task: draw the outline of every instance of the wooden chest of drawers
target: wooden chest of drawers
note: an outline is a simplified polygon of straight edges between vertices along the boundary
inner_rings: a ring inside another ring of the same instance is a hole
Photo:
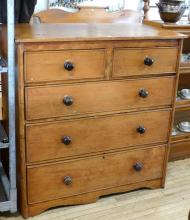
[[[18,180],[21,211],[24,217],[33,216],[49,208],[61,205],[81,204],[95,201],[101,196],[113,193],[122,192],[144,187],[150,188],[163,187],[165,179],[170,137],[178,76],[179,57],[183,36],[142,25],[108,24],[76,24],[64,25],[40,25],[36,26],[22,25],[18,26],[16,30],[17,59],[18,69],[17,79],[18,127],[17,141],[18,167]]]

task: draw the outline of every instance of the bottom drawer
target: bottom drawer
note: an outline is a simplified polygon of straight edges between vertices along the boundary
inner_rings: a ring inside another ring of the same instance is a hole
[[[166,145],[153,148],[129,151],[125,151],[96,156],[56,163],[38,166],[28,167],[27,171],[28,191],[28,202],[31,204],[71,196],[78,195],[89,192],[97,191],[114,187],[147,180],[157,179],[162,177],[164,158],[165,160],[165,152]]]

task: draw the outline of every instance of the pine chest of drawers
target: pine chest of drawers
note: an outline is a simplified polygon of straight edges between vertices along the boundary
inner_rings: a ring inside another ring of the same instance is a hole
[[[81,204],[95,201],[101,196],[114,193],[123,192],[144,187],[151,188],[164,187],[169,146],[169,140],[173,117],[173,109],[175,104],[176,86],[178,79],[178,69],[179,57],[183,36],[175,33],[161,30],[142,25],[110,24],[70,24],[66,25],[39,25],[35,26],[21,25],[16,28],[17,64],[18,69],[17,76],[17,123],[18,127],[17,140],[18,170],[18,182],[21,211],[24,217],[33,216],[49,208],[62,205]]]

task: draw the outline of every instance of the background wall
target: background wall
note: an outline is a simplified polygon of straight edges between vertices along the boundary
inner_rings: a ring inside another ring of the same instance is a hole
[[[47,9],[48,7],[49,1],[47,0],[37,0],[37,4],[35,8],[35,12],[36,12]]]
[[[141,10],[143,1],[141,0],[125,0],[125,8],[130,9],[137,10]],[[123,4],[123,0],[93,0],[99,5],[104,4],[102,5],[108,4],[114,9],[116,9],[121,5]],[[49,2],[57,1],[55,0],[38,0],[37,3],[35,11],[36,12],[47,9]]]
[[[125,0],[125,8],[130,9],[137,10],[141,10],[143,5],[143,0]],[[47,9],[49,2],[54,2],[57,0],[37,0],[36,11],[37,12],[42,10]],[[114,1],[115,3],[115,7],[117,7],[119,1],[122,2],[122,0],[93,0],[96,1],[101,4],[103,4],[108,3],[109,5],[109,1],[112,5]],[[155,3],[159,1],[157,0],[152,0],[150,1],[151,5],[155,6]],[[190,0],[186,0],[186,2],[190,7]]]

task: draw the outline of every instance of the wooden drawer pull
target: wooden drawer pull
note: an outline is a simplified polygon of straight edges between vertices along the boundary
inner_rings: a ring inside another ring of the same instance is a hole
[[[134,167],[133,165],[134,170],[138,172],[142,170],[143,169],[143,165],[141,163],[137,162],[138,163],[134,164]]]
[[[65,176],[64,179],[64,184],[67,185],[71,185],[72,183],[72,178],[69,176]]]
[[[65,145],[70,145],[72,141],[71,137],[67,136],[64,136],[62,140],[62,143]]]
[[[137,128],[137,132],[141,134],[144,134],[146,132],[146,128],[144,126],[140,126]]]
[[[140,89],[139,92],[139,96],[143,98],[147,98],[149,94],[149,93],[146,89],[142,88],[144,89]]]
[[[149,57],[145,57],[144,62],[144,64],[148,66],[152,66],[154,63],[154,59],[153,59]]]
[[[72,62],[68,61],[67,60],[64,64],[64,68],[68,71],[72,71],[74,68],[74,64]]]
[[[73,103],[73,98],[70,96],[66,95],[63,100],[63,103],[67,106],[71,106]]]

